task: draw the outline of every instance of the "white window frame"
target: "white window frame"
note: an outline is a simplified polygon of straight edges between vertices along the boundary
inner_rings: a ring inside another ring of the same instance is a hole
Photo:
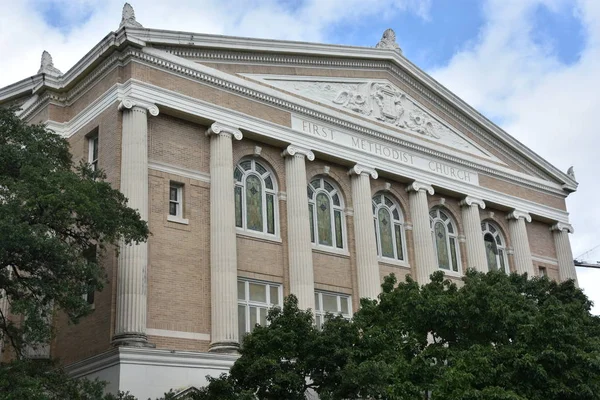
[[[255,327],[250,325],[250,307],[256,307],[256,320],[260,322],[260,309],[264,309],[267,311],[274,306],[283,307],[283,286],[279,283],[257,280],[238,277],[237,284],[244,283],[244,299],[239,299],[239,292],[238,295],[238,307],[242,305],[245,309],[245,333],[250,333]],[[249,285],[251,284],[262,285],[266,287],[266,302],[253,301],[249,299],[250,294]],[[277,288],[278,294],[278,303],[273,303],[271,300],[271,288]]]
[[[350,295],[341,293],[319,290],[315,290],[315,323],[317,328],[321,329],[323,324],[325,321],[325,317],[328,312],[334,315],[340,315],[346,319],[351,319],[353,314],[352,309],[352,298]],[[335,296],[337,299],[337,312],[333,313],[329,311],[323,311],[323,302],[322,298],[324,294],[330,296]],[[348,308],[348,313],[342,313],[341,302],[346,300]]]
[[[266,163],[254,158],[242,158],[234,168],[234,177],[235,187],[239,187],[241,191],[241,211],[242,227],[238,226],[236,221],[236,231],[245,235],[280,241],[279,210],[278,188],[274,173]],[[246,184],[246,179],[252,175],[257,176],[261,182],[262,190],[261,197],[262,203],[263,231],[258,231],[247,228]],[[273,196],[273,205],[274,233],[268,233],[267,193]],[[242,162],[250,161],[250,169],[246,170],[241,166]],[[270,177],[273,185],[272,189],[267,188],[265,180]],[[257,163],[268,172],[262,174],[255,168]],[[242,175],[240,180],[235,178],[236,169],[240,171]]]
[[[311,223],[314,234],[314,241],[311,240],[313,248],[348,255],[345,205],[343,196],[337,184],[333,181],[322,176],[317,176],[309,180],[308,187],[313,193],[312,197],[308,197],[308,205],[313,207],[313,214]],[[318,224],[316,208],[316,196],[321,193],[325,194],[328,198],[331,206],[331,214],[330,221],[332,232],[332,246],[319,243],[318,232]],[[341,216],[342,244],[341,248],[337,247],[337,238],[335,228],[335,211],[339,211]],[[312,183],[316,180],[320,180],[320,187],[316,189]],[[334,205],[333,198],[337,194],[340,205]],[[325,181],[334,189],[330,191],[325,188]]]
[[[482,233],[484,240],[484,247],[485,245],[485,235],[490,234],[493,238],[499,254],[502,250],[502,257],[498,254],[496,254],[496,261],[500,271],[501,266],[504,265],[504,272],[508,274],[510,273],[507,255],[506,246],[506,242],[502,233],[497,224],[486,220],[481,223]],[[498,245],[498,239],[501,242]],[[487,260],[487,253],[486,255],[486,262]],[[488,269],[489,271],[489,264]]]
[[[430,211],[430,228],[435,252],[436,262],[438,261],[438,256],[437,241],[435,237],[435,223],[440,222],[444,224],[446,232],[446,243],[448,248],[449,254],[448,253],[450,263],[452,264],[451,245],[450,237],[454,239],[457,265],[456,266],[456,271],[454,270],[454,266],[450,264],[450,269],[441,268],[438,263],[438,269],[449,275],[462,276],[462,266],[459,239],[458,241],[458,232],[457,225],[451,213],[442,207],[433,207]],[[447,218],[447,220],[442,219],[440,213],[443,213]],[[448,225],[452,226],[453,233],[449,232]],[[436,213],[436,218],[431,215],[434,212]]]
[[[402,210],[395,198],[392,197],[383,192],[377,192],[372,198],[373,214],[378,258],[383,262],[405,265],[407,264],[407,254],[405,228],[403,214]],[[378,213],[381,208],[385,208],[389,213],[392,225],[392,232],[394,259],[383,255],[381,245],[380,230]],[[397,241],[395,229],[395,225],[400,225],[401,242],[402,248],[401,247],[403,258],[401,259],[398,258],[398,250],[396,245]],[[394,210],[398,211],[399,218],[395,219],[393,215]],[[385,202],[386,197],[392,204],[392,206],[388,206]],[[381,203],[376,203],[375,198],[380,196],[381,200]]]
[[[547,267],[543,266],[538,266],[538,273],[539,277],[548,277],[548,271]]]
[[[184,212],[184,184],[173,181],[169,181],[168,197],[168,201],[167,220],[173,222],[183,224],[188,224],[190,220],[183,218]],[[176,188],[176,192],[177,200],[171,200],[171,192],[172,188]],[[174,215],[171,214],[171,204],[176,204],[176,214]]]
[[[99,169],[98,165],[99,151],[99,135],[96,133],[88,137],[88,162],[94,172]],[[95,152],[96,157],[93,156]]]

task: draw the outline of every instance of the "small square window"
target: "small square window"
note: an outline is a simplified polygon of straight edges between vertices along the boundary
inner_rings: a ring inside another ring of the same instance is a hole
[[[99,142],[98,135],[96,134],[89,137],[88,140],[88,161],[93,171],[98,170],[98,154]]]
[[[183,185],[171,182],[169,190],[169,215],[174,217],[183,218]]]

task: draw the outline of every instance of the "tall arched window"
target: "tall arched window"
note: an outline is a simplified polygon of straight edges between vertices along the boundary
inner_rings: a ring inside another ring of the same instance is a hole
[[[345,240],[345,225],[343,208],[344,206],[342,197],[340,192],[334,184],[326,179],[320,177],[312,180],[309,184],[307,190],[309,205],[309,211],[311,235],[311,241],[318,246],[326,246],[343,249]]]
[[[276,182],[271,171],[261,163],[254,159],[246,159],[239,162],[234,170],[235,190],[234,188],[235,204],[235,213],[236,227],[249,231],[257,232],[272,235],[276,235],[277,229],[277,216],[278,214],[276,197],[277,191]]]
[[[403,216],[398,203],[389,196],[382,193],[377,193],[372,199],[372,203],[378,254],[380,257],[385,258],[404,261],[406,252],[405,248]]]
[[[457,230],[456,225],[448,213],[444,210],[440,208],[435,208],[430,211],[430,221],[435,249],[437,254],[438,264],[440,269],[458,272],[460,259],[457,236]]]
[[[500,270],[504,272],[507,272],[506,245],[503,237],[500,231],[496,225],[487,221],[481,223],[482,232],[484,237],[484,241],[487,259],[488,267],[489,270]]]

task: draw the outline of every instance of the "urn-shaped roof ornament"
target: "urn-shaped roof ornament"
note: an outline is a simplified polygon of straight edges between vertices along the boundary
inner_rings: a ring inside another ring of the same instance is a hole
[[[129,3],[125,3],[123,7],[122,14],[122,19],[119,28],[125,27],[142,28],[144,27],[140,23],[136,21],[135,13],[133,7]]]
[[[576,180],[574,169],[574,168],[572,165],[567,171],[567,175],[568,175],[574,180]]]
[[[397,51],[402,55],[402,51],[396,40],[396,35],[394,31],[390,28],[385,30],[379,43],[377,43],[376,48],[383,49],[388,49],[392,50]]]
[[[53,62],[52,57],[48,51],[44,50],[42,54],[41,59],[40,67],[37,74],[43,73],[54,76],[59,76],[63,74],[59,69],[55,68]]]

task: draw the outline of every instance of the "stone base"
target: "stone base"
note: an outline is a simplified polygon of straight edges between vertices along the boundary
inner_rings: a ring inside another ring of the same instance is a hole
[[[239,354],[239,343],[235,342],[216,342],[210,344],[209,353],[229,354],[233,354],[231,355]]]

